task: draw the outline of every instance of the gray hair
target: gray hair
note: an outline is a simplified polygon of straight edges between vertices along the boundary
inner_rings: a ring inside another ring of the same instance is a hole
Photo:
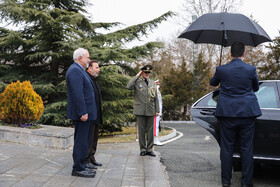
[[[73,58],[74,62],[76,59],[77,61],[79,57],[82,56],[83,56],[84,58],[85,54],[89,51],[83,48],[79,48],[75,50],[73,54]]]

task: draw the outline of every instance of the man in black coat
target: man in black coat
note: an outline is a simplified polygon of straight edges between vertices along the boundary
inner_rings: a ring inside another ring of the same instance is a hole
[[[90,78],[91,78],[94,85],[94,91],[97,109],[97,119],[93,121],[93,125],[91,129],[90,143],[88,152],[87,157],[87,163],[93,168],[97,169],[96,165],[97,166],[102,166],[102,164],[96,161],[95,156],[98,141],[99,125],[102,124],[102,120],[101,101],[101,93],[100,88],[96,80],[97,76],[98,76],[100,71],[99,66],[97,60],[91,60],[88,67],[87,72]]]

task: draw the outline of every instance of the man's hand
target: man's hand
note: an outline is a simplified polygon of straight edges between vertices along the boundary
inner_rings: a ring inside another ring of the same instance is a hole
[[[82,120],[80,121],[84,121],[84,122],[88,120],[88,114],[84,114],[86,115],[82,115],[80,119]]]
[[[139,78],[141,74],[143,71],[142,70],[139,72],[138,73],[136,76]]]
[[[155,117],[159,116],[159,113],[156,112],[155,116],[157,116]]]

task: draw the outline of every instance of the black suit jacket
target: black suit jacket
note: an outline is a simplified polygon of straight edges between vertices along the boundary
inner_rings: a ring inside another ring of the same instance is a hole
[[[97,119],[92,123],[97,124],[102,124],[103,122],[102,116],[102,112],[101,108],[102,104],[101,91],[99,86],[97,82],[95,77],[94,77],[89,73],[87,71],[87,73],[91,79],[94,85],[94,91],[95,97],[97,108]]]

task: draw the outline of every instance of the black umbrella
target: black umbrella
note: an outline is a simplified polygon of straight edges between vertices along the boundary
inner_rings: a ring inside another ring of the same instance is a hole
[[[221,57],[222,55],[222,47],[231,46],[231,44],[237,41],[244,43],[244,45],[253,46],[255,47],[260,44],[264,42],[270,42],[272,41],[268,35],[261,26],[254,21],[245,16],[241,14],[223,12],[221,13],[211,13],[205,14],[200,17],[189,26],[183,31],[179,38],[185,38],[190,40],[196,43],[201,43],[216,44],[221,45]],[[221,65],[221,58],[220,63]]]

